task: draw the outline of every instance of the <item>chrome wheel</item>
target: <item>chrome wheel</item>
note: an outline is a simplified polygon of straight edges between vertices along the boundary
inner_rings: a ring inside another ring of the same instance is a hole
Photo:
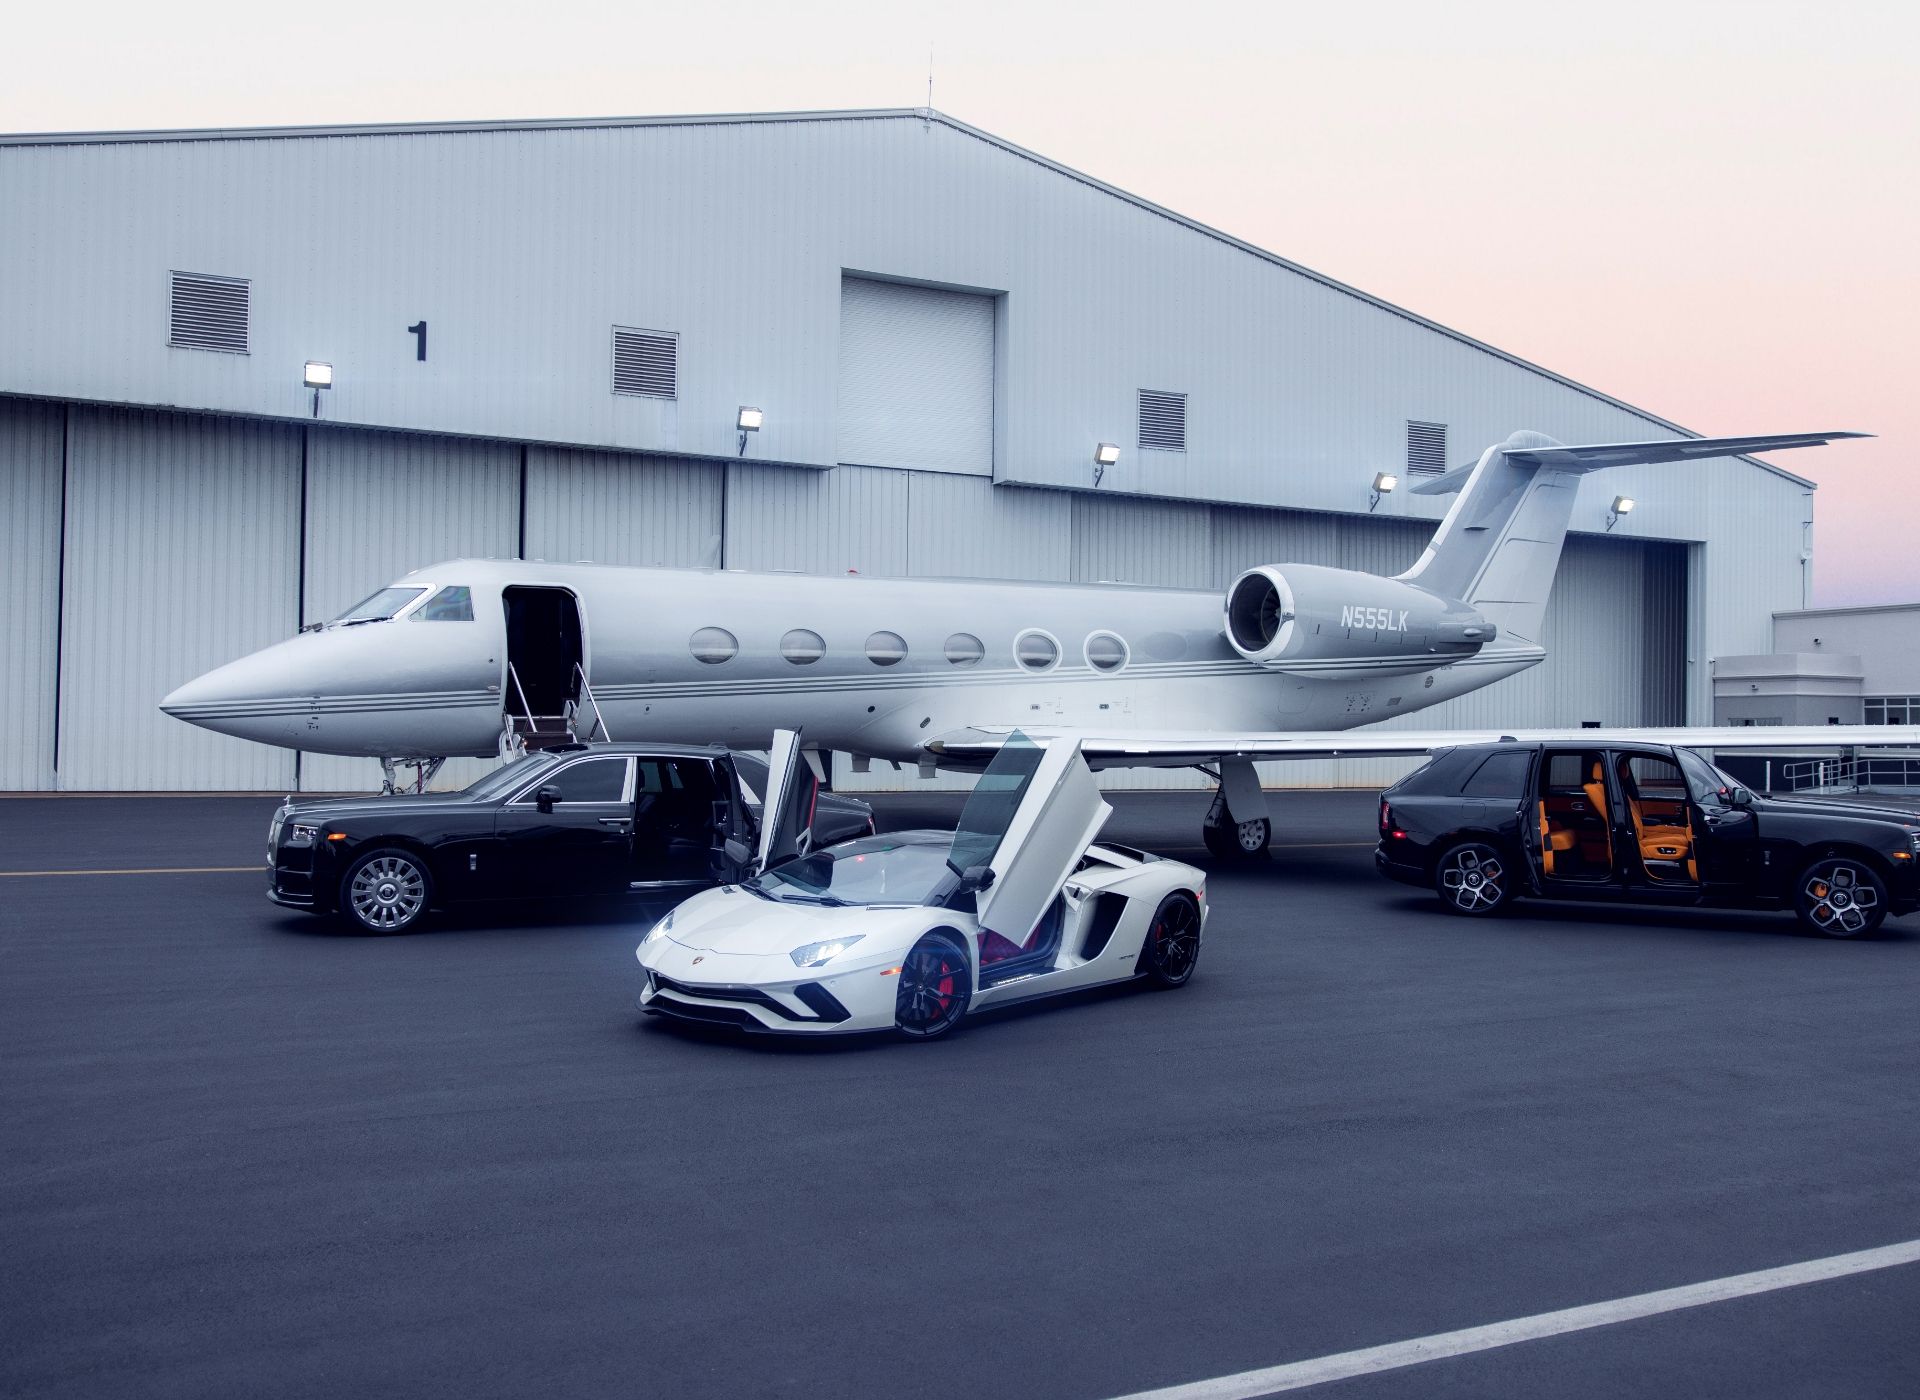
[[[429,889],[427,875],[422,866],[410,856],[391,851],[374,853],[358,863],[348,879],[346,904],[353,919],[367,930],[378,932],[397,932],[413,924],[427,907]]]
[[[1814,931],[1830,937],[1845,938],[1867,934],[1877,928],[1886,915],[1884,892],[1878,877],[1864,866],[1841,858],[1817,862],[1803,874],[1797,901],[1802,920]]]
[[[1510,893],[1509,874],[1505,858],[1490,846],[1470,843],[1454,847],[1443,856],[1438,868],[1436,880],[1438,891],[1450,908],[1465,914],[1486,914],[1496,911],[1504,904]]]
[[[971,996],[971,975],[964,951],[952,938],[938,934],[923,936],[902,962],[896,996],[896,1024],[902,1033],[914,1038],[928,1039],[943,1034],[962,1018]]]
[[[1189,979],[1196,966],[1200,945],[1202,920],[1197,905],[1185,895],[1175,894],[1166,898],[1155,912],[1143,948],[1144,971],[1163,986],[1180,986]]]

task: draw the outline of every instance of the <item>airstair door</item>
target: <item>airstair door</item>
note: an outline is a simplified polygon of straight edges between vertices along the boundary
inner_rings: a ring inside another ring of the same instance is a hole
[[[548,747],[574,739],[573,719],[585,672],[579,601],[569,589],[546,586],[510,586],[503,590],[507,644],[507,673],[503,686],[505,714],[527,749]]]

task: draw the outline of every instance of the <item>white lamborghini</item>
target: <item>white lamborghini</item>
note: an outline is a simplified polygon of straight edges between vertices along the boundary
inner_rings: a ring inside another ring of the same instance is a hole
[[[798,735],[782,731],[776,740],[753,877],[691,897],[654,925],[636,951],[646,978],[638,1006],[648,1014],[731,1025],[753,1031],[818,1035],[891,1029],[924,1040],[949,1031],[970,1011],[1143,977],[1166,987],[1185,984],[1196,966],[1207,911],[1203,871],[1095,839],[1111,811],[1074,741],[1054,739],[1043,748],[1016,734],[983,774],[954,832],[918,831],[869,836],[811,851],[805,835],[817,782],[801,760]]]

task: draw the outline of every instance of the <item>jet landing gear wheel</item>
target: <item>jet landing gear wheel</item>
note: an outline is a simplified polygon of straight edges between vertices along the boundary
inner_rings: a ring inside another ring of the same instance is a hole
[[[1201,932],[1201,916],[1196,902],[1186,894],[1176,893],[1165,898],[1155,912],[1142,948],[1139,970],[1161,987],[1178,987],[1190,978],[1197,964]]]
[[[1491,915],[1504,908],[1512,898],[1512,871],[1507,857],[1487,844],[1468,842],[1451,847],[1441,858],[1436,871],[1436,889],[1448,909],[1456,913],[1477,916]]]
[[[949,1032],[964,1014],[971,997],[971,974],[964,949],[952,935],[935,932],[921,937],[901,964],[896,995],[896,1027],[901,1034],[912,1039],[931,1039]]]
[[[1208,852],[1217,859],[1224,861],[1257,859],[1265,854],[1270,843],[1271,821],[1264,817],[1244,822],[1236,821],[1221,799],[1217,797],[1203,827],[1203,841]]]
[[[387,847],[367,853],[352,863],[342,881],[339,908],[348,921],[364,932],[388,934],[406,932],[419,924],[429,907],[433,891],[431,878],[422,859],[407,851]]]
[[[1879,877],[1864,863],[1839,856],[1815,861],[1797,879],[1795,896],[1796,910],[1804,928],[1830,938],[1851,938],[1869,935],[1881,925],[1887,912],[1885,887]]]

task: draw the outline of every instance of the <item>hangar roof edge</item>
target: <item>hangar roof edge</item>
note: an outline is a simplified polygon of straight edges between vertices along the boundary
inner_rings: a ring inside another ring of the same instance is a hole
[[[1160,217],[1381,310],[1686,437],[1702,436],[1677,423],[1236,237],[931,108],[879,108],[758,113],[419,122],[0,134],[0,148],[16,147],[317,138],[388,135],[470,134],[616,128],[909,119],[935,122]],[[1738,459],[1812,491],[1818,484],[1757,458],[1745,456]]]

